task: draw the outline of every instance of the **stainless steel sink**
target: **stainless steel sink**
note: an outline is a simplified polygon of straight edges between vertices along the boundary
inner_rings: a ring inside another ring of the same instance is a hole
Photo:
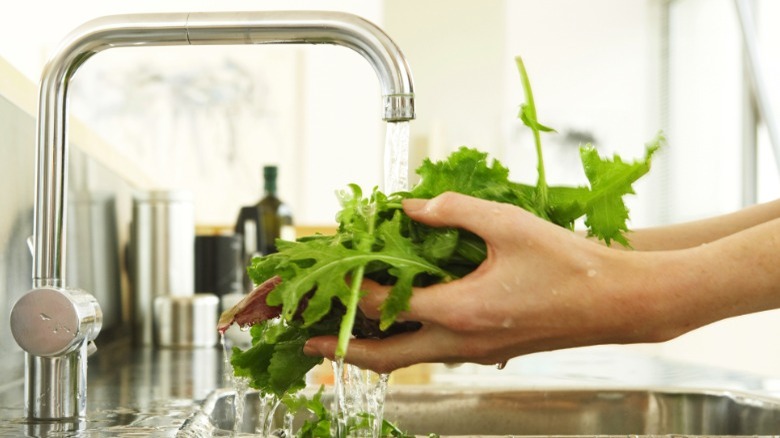
[[[386,400],[385,417],[410,434],[426,436],[432,433],[444,436],[485,435],[499,436],[514,435],[668,435],[780,435],[780,399],[733,391],[679,390],[662,388],[598,390],[594,389],[504,390],[479,389],[473,390],[447,390],[443,389],[391,387]],[[181,436],[198,436],[197,431],[210,430],[214,435],[233,430],[235,423],[235,390],[221,389],[212,393],[204,402],[201,409],[183,425]],[[246,405],[240,432],[253,432],[258,427],[257,408],[259,401],[258,392],[248,392],[245,397]]]

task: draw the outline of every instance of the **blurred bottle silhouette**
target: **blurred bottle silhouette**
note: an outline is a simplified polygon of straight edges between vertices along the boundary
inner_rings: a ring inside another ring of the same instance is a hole
[[[242,207],[235,228],[236,233],[242,235],[242,251],[243,259],[248,265],[253,257],[271,254],[277,251],[275,241],[279,238],[286,240],[295,240],[295,232],[291,209],[277,196],[277,182],[278,170],[277,166],[270,165],[263,168],[263,197],[256,205]],[[252,287],[251,280],[245,276],[245,286],[249,291]]]

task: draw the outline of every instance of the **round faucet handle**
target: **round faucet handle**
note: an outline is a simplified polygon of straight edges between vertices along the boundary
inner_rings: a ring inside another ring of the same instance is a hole
[[[10,322],[12,334],[20,347],[31,355],[43,357],[54,357],[64,355],[76,349],[85,341],[89,342],[96,338],[102,326],[102,312],[96,300],[92,295],[80,290],[63,289],[54,287],[43,287],[29,291],[16,302],[11,313]]]

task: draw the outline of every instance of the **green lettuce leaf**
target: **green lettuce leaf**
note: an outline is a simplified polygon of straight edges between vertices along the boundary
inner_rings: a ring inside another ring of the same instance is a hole
[[[645,159],[627,163],[616,155],[611,159],[601,158],[594,148],[590,147],[581,148],[581,156],[586,175],[591,184],[591,188],[584,202],[586,219],[585,220],[589,235],[598,237],[608,244],[613,240],[627,247],[631,246],[624,235],[628,230],[627,224],[629,213],[623,199],[624,195],[634,193],[632,184],[649,171],[651,158],[661,146],[665,140],[660,132],[655,139],[646,145]]]

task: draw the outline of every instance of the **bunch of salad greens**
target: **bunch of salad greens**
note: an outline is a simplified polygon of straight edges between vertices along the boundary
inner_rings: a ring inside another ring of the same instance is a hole
[[[478,235],[459,229],[430,227],[412,220],[402,211],[401,201],[406,198],[431,198],[448,191],[518,206],[565,228],[573,229],[576,221],[583,217],[588,233],[610,244],[614,241],[629,247],[626,237],[628,210],[623,200],[624,195],[633,193],[632,184],[649,171],[651,157],[665,141],[661,133],[647,144],[644,159],[632,162],[623,161],[619,156],[603,157],[590,144],[580,147],[580,156],[588,183],[581,186],[547,186],[542,156],[541,133],[553,131],[538,121],[529,79],[521,59],[515,58],[527,101],[520,108],[519,118],[533,133],[538,163],[538,179],[535,186],[509,181],[509,169],[479,150],[462,147],[443,161],[426,160],[416,171],[421,181],[409,191],[387,194],[375,189],[366,194],[356,184],[338,193],[342,208],[337,217],[339,225],[335,235],[319,235],[277,243],[279,252],[253,260],[248,271],[256,285],[277,276],[282,280],[267,296],[267,306],[282,308],[279,317],[252,326],[253,345],[244,351],[234,347],[231,360],[236,375],[248,378],[252,387],[280,397],[304,387],[305,374],[322,359],[305,356],[301,349],[308,338],[321,335],[338,335],[337,357],[344,357],[351,337],[382,337],[395,332],[415,329],[414,323],[396,324],[397,314],[408,309],[412,288],[455,280],[475,270],[486,257],[486,245]],[[381,310],[381,320],[368,320],[358,308],[364,277],[393,287]]]

